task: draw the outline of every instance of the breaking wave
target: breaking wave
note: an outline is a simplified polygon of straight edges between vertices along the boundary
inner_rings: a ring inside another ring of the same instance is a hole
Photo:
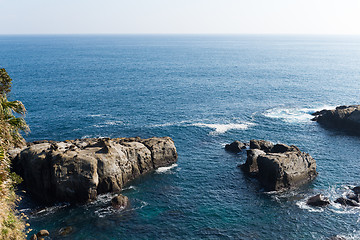
[[[307,122],[313,118],[312,113],[325,109],[333,109],[336,107],[327,105],[325,106],[314,108],[295,108],[297,107],[291,108],[292,107],[286,108],[273,108],[266,111],[262,114],[266,117],[276,119],[280,119],[286,122],[291,123],[298,123]]]

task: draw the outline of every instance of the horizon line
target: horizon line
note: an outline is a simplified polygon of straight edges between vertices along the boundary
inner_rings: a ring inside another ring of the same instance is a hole
[[[234,35],[258,35],[258,36],[262,35],[275,36],[275,35],[280,36],[280,35],[285,36],[360,36],[360,33],[353,34],[341,33],[0,33],[0,36],[32,36],[36,35],[41,36],[41,35],[45,36],[54,35],[168,35],[166,36],[175,35],[200,35]]]

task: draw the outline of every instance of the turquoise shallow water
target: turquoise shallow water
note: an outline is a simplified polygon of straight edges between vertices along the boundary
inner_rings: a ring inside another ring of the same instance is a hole
[[[123,193],[131,199],[131,209],[118,212],[108,207],[111,195],[103,195],[94,203],[82,206],[70,206],[62,203],[40,210],[27,196],[19,209],[31,215],[30,224],[34,231],[45,228],[51,232],[51,239],[324,239],[338,233],[353,239],[359,238],[359,209],[347,209],[334,205],[322,210],[304,207],[306,197],[321,192],[334,200],[351,185],[360,184],[359,174],[360,138],[342,132],[325,129],[310,120],[312,112],[323,108],[346,104],[358,104],[360,88],[360,37],[308,36],[140,36],[0,36],[0,65],[6,68],[13,79],[12,98],[21,100],[28,109],[27,121],[31,128],[31,133],[25,137],[29,141],[44,139],[61,140],[88,137],[170,136],[174,139],[179,155],[178,164],[170,169],[148,175],[129,184]],[[224,151],[224,145],[235,140],[249,141],[251,139],[263,139],[296,145],[302,150],[310,153],[317,161],[319,175],[314,182],[298,190],[279,194],[265,194],[256,181],[247,177],[236,167],[245,160],[245,154],[231,154]],[[56,234],[63,226],[73,226],[72,234],[64,238]]]

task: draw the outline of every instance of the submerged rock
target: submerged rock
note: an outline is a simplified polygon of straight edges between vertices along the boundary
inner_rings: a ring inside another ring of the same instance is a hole
[[[318,194],[308,199],[306,204],[312,206],[326,206],[330,204],[330,200],[322,195],[323,194]]]
[[[340,106],[335,109],[331,110],[324,110],[313,113],[314,117],[312,120],[324,125],[331,127],[335,127],[337,128],[351,131],[353,133],[360,134],[360,105],[353,105],[349,106]]]
[[[177,153],[173,140],[168,137],[158,138],[154,137],[149,139],[131,138],[112,139],[106,138],[101,138],[69,140],[61,142],[44,142],[34,143],[23,149],[13,158],[14,169],[23,177],[26,187],[31,194],[40,201],[47,202],[63,201],[70,202],[83,202],[94,200],[98,194],[110,192],[119,192],[125,184],[132,180],[157,168],[171,165],[177,161]]]
[[[276,144],[275,146],[270,142],[263,140],[251,140],[246,162],[241,167],[245,172],[257,176],[260,182],[266,191],[276,191],[295,187],[313,180],[317,176],[316,167],[316,161],[307,153],[302,152],[295,146],[290,146],[283,144]]]
[[[73,231],[73,227],[69,226],[65,227],[64,227],[60,229],[58,233],[59,233],[60,236],[66,236],[72,233]]]
[[[236,153],[243,151],[241,150],[246,148],[246,144],[242,142],[238,141],[234,141],[234,142],[230,144],[226,144],[225,146],[225,150]]]

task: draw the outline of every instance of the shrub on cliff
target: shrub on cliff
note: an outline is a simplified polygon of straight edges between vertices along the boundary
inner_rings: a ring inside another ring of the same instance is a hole
[[[25,239],[25,223],[20,215],[18,215],[15,209],[16,202],[19,200],[15,194],[14,187],[18,178],[16,175],[10,172],[10,161],[8,155],[8,150],[12,147],[24,144],[24,140],[19,131],[28,131],[29,129],[23,117],[25,114],[26,110],[23,104],[19,101],[8,101],[8,95],[11,90],[11,82],[12,80],[7,73],[5,69],[0,69],[0,239]]]

